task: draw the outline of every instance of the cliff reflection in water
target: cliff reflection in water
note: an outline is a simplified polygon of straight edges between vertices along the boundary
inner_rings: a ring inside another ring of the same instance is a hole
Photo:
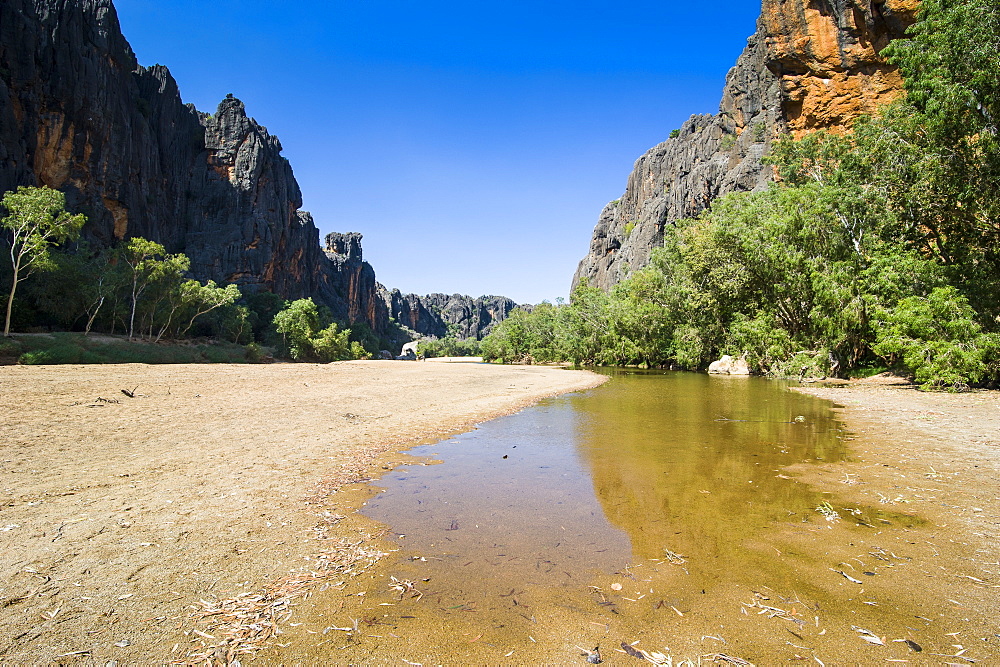
[[[442,459],[440,466],[398,468],[378,482],[386,490],[370,502],[363,512],[405,534],[406,549],[442,560],[442,575],[454,576],[453,563],[482,565],[479,573],[505,584],[512,578],[530,583],[562,584],[572,580],[571,572],[615,571],[626,563],[664,557],[664,548],[690,557],[688,568],[712,578],[728,575],[718,559],[748,559],[747,545],[768,540],[767,527],[808,518],[824,523],[815,510],[824,497],[782,474],[786,465],[811,460],[835,461],[844,458],[844,448],[825,402],[785,390],[781,384],[756,378],[721,378],[689,373],[616,370],[614,380],[592,391],[552,399],[516,414],[482,424],[477,430],[412,450],[411,454]]]
[[[715,377],[690,373],[670,373],[615,370],[615,379],[578,403],[576,442],[581,457],[590,468],[595,492],[609,521],[626,531],[632,541],[633,559],[664,558],[664,548],[690,557],[691,566],[713,572],[712,560],[736,557],[747,539],[779,521],[799,520],[823,501],[820,494],[781,475],[784,466],[810,460],[841,461],[846,452],[826,403],[786,390],[773,381],[743,377]]]

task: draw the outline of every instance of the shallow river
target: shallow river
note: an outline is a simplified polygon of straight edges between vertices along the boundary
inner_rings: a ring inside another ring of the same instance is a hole
[[[785,465],[803,461],[843,459],[845,448],[825,402],[785,390],[782,385],[755,378],[715,377],[700,374],[619,371],[611,383],[592,391],[553,399],[444,442],[415,448],[408,453],[444,461],[440,465],[397,469],[378,482],[386,490],[366,506],[364,513],[393,527],[408,550],[442,559],[444,568],[475,567],[477,587],[515,578],[530,584],[561,584],[596,571],[613,572],[635,560],[664,557],[666,549],[687,556],[717,576],[730,576],[710,562],[731,557],[759,530],[817,508],[822,498],[805,485],[777,476]]]
[[[845,503],[795,478],[814,463],[832,464],[846,459],[845,435],[826,402],[793,392],[780,383],[754,378],[626,370],[598,389],[556,398],[450,439],[410,450],[420,460],[388,472],[377,484],[382,491],[367,503],[363,514],[384,524],[399,549],[385,574],[372,575],[358,631],[317,643],[310,656],[344,661],[434,663],[558,662],[585,664],[581,649],[601,645],[605,661],[636,660],[619,649],[623,642],[680,659],[720,653],[751,658],[758,662],[908,659],[913,649],[904,640],[919,639],[939,599],[918,599],[908,591],[915,572],[905,551],[924,524],[916,515]],[[310,625],[344,627],[348,609],[362,604],[345,592],[315,601]]]

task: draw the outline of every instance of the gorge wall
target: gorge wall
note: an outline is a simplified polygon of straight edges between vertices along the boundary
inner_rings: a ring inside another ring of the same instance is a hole
[[[243,103],[229,94],[210,115],[182,102],[177,84],[165,66],[141,67],[121,31],[112,0],[4,0],[0,5],[0,194],[21,185],[45,185],[66,193],[68,209],[87,215],[84,238],[105,247],[136,236],[162,243],[170,253],[185,253],[191,260],[191,274],[199,280],[238,284],[246,292],[269,290],[288,299],[310,297],[329,308],[339,321],[368,324],[379,334],[395,333],[391,317],[420,335],[480,337],[515,306],[504,297],[430,296],[403,295],[378,285],[373,268],[363,260],[360,233],[331,233],[320,247],[318,230],[310,214],[301,210],[303,197],[278,139],[247,114]]]
[[[661,245],[666,231],[678,220],[699,215],[715,198],[731,192],[765,189],[774,173],[761,159],[775,139],[788,133],[798,136],[814,129],[844,129],[852,120],[897,97],[902,88],[901,76],[878,55],[888,42],[901,36],[915,20],[918,0],[764,0],[757,29],[727,77],[718,114],[691,116],[673,137],[656,146],[636,161],[622,198],[607,204],[595,226],[588,255],[581,261],[572,281],[574,287],[584,281],[606,291],[649,262],[651,250]]]
[[[0,193],[24,185],[44,185],[66,192],[68,209],[87,214],[84,238],[106,246],[138,235],[159,242],[170,252],[183,252],[191,258],[191,273],[198,279],[237,284],[246,291],[269,290],[290,299],[310,296],[331,308],[338,320],[364,321],[380,332],[388,325],[388,314],[377,294],[373,270],[361,259],[359,234],[350,244],[320,247],[318,231],[309,213],[300,210],[302,197],[288,161],[281,155],[281,143],[246,113],[243,103],[229,95],[211,116],[182,103],[176,83],[165,66],[141,67],[122,33],[111,0],[4,0],[0,5]]]
[[[437,293],[421,296],[413,294],[402,294],[398,289],[388,290],[383,288],[382,295],[390,316],[401,325],[420,333],[439,338],[451,336],[461,339],[480,339],[489,334],[495,324],[505,319],[515,308],[522,307],[509,298],[500,296],[483,296],[476,298],[461,294],[448,295]]]

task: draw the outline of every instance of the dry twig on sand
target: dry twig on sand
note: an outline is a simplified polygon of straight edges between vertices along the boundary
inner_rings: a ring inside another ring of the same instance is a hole
[[[334,576],[343,577],[357,576],[373,565],[385,554],[368,546],[366,538],[354,541],[343,539],[336,546],[317,555],[317,566],[315,570],[287,576],[273,583],[258,593],[247,593],[222,601],[200,601],[203,608],[191,614],[196,624],[202,626],[191,629],[193,640],[202,645],[174,664],[217,664],[230,665],[241,655],[252,653],[264,647],[268,641],[281,632],[279,625],[291,616],[290,606],[316,583]]]

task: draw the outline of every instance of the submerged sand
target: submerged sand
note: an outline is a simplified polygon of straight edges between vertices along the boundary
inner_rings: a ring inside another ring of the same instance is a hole
[[[638,559],[611,573],[567,571],[562,585],[537,585],[515,577],[504,587],[477,585],[490,558],[499,562],[508,550],[499,542],[491,552],[465,554],[446,569],[440,568],[443,553],[413,550],[405,538],[374,541],[389,554],[364,573],[350,573],[327,582],[296,606],[293,623],[256,659],[265,663],[410,664],[586,664],[586,652],[598,647],[605,664],[638,664],[642,660],[677,665],[716,664],[982,664],[1000,659],[998,531],[1000,524],[1000,484],[997,433],[1000,399],[995,391],[953,395],[920,393],[908,385],[884,386],[878,380],[843,389],[814,389],[817,394],[850,408],[837,410],[845,425],[839,436],[848,441],[848,461],[813,460],[761,473],[794,480],[828,501],[840,516],[826,518],[818,509],[788,511],[788,518],[759,526],[748,511],[746,533],[737,531],[693,555],[665,550],[659,559]],[[704,494],[736,494],[747,478],[723,479],[688,498],[693,513]],[[544,569],[563,560],[554,553],[536,564]],[[349,512],[351,501],[343,496],[339,511]],[[394,532],[410,532],[406,525],[393,524]],[[554,542],[562,527],[553,525]]]
[[[389,466],[381,457],[416,441],[463,430],[477,422],[517,410],[544,397],[594,387],[606,379],[593,373],[552,368],[455,363],[362,361],[330,364],[30,366],[0,366],[0,657],[7,663],[97,662],[160,663],[210,656],[222,661],[251,656],[236,649],[264,642],[287,618],[294,602],[331,576],[362,569],[381,554],[370,542],[365,523],[330,512],[332,494]],[[224,637],[208,636],[223,618],[243,620]],[[228,618],[219,607],[226,599],[240,603]]]

